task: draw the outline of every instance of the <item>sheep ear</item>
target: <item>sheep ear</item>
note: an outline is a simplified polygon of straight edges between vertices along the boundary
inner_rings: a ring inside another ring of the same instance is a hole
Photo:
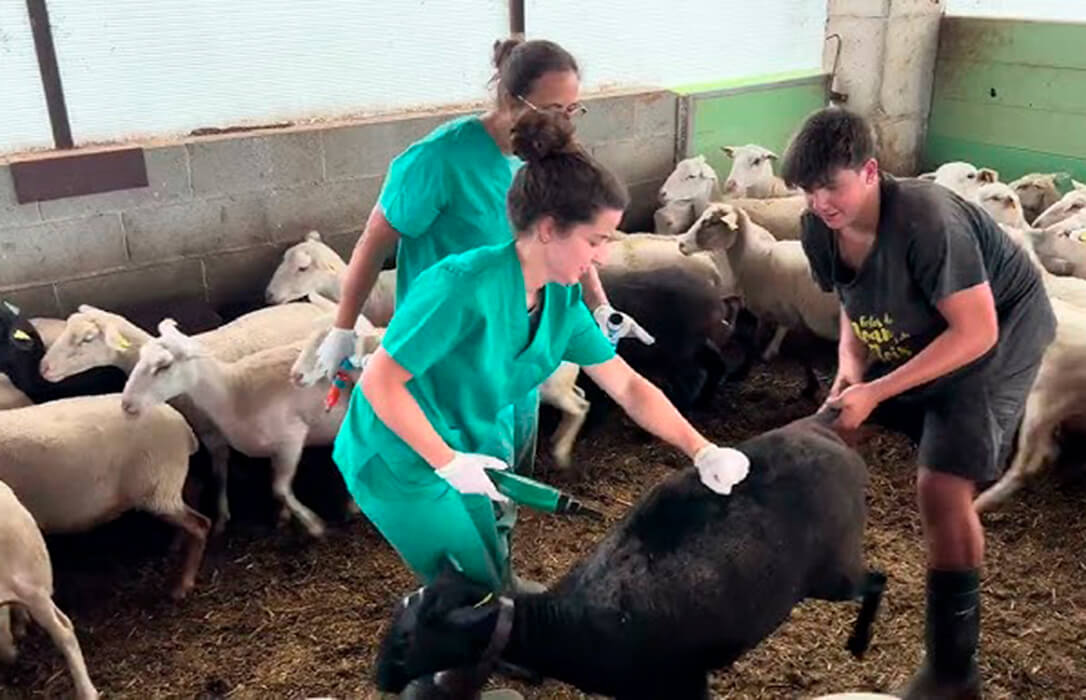
[[[99,313],[105,313],[100,309],[88,304],[80,304],[77,310],[82,313],[90,314]]]
[[[128,350],[131,346],[131,342],[112,324],[107,324],[104,330],[104,339],[107,346],[115,350],[123,351]]]
[[[982,168],[978,170],[978,181],[988,183],[993,183],[998,182],[998,172],[989,168]]]
[[[733,230],[738,230],[739,226],[739,212],[737,208],[732,206],[728,206],[722,209],[723,213],[720,220]]]
[[[728,157],[734,159],[735,155],[735,146],[722,146],[721,151],[725,153]]]
[[[779,160],[779,156],[775,153],[771,151],[766,151],[765,156],[767,158],[771,160]]]
[[[307,233],[305,237],[305,241],[314,241],[321,242],[321,236],[319,232],[315,230],[312,230]]]
[[[917,178],[930,181],[934,181],[936,178],[936,174],[933,172],[926,173],[918,174]]]

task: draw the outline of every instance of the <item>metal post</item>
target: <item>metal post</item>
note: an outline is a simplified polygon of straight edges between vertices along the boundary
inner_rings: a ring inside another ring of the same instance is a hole
[[[510,0],[509,8],[510,20],[510,35],[516,37],[525,37],[525,13],[524,0]]]
[[[70,125],[62,88],[54,43],[45,0],[26,0],[35,47],[52,130],[55,147],[59,149],[69,149],[74,147]]]

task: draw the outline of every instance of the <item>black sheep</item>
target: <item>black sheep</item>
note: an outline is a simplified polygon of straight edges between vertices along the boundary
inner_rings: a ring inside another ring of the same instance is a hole
[[[705,488],[691,467],[659,483],[595,548],[547,593],[504,598],[450,570],[404,601],[382,643],[377,662],[377,685],[384,691],[400,692],[409,682],[444,669],[481,669],[474,680],[482,681],[499,652],[501,660],[574,685],[584,691],[626,698],[708,698],[707,673],[730,665],[774,631],[805,597],[844,602],[863,595],[865,604],[849,647],[860,656],[882,591],[883,575],[865,572],[862,549],[867,473],[863,459],[827,427],[831,416],[822,413],[765,433],[736,446],[751,459],[750,474],[727,498]],[[432,686],[427,697],[474,697],[474,690],[449,692]],[[468,671],[444,676],[463,680]]]
[[[721,353],[729,338],[738,304],[720,300],[719,291],[710,280],[681,267],[669,267],[649,270],[615,272],[601,271],[601,282],[613,307],[630,315],[655,337],[655,343],[647,346],[635,338],[623,339],[616,350],[634,369],[657,382],[680,411],[685,413],[696,404],[705,404],[711,399],[727,369]],[[589,399],[594,402],[602,399],[602,392],[593,392]]]
[[[114,367],[92,369],[72,376],[56,383],[49,382],[40,375],[39,366],[45,350],[42,338],[26,318],[22,317],[17,308],[6,302],[0,302],[0,372],[7,374],[13,385],[21,391],[35,404],[75,396],[121,393],[127,378],[124,372]]]

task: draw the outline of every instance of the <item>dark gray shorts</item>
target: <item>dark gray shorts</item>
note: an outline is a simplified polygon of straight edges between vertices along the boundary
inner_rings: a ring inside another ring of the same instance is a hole
[[[918,445],[918,464],[933,470],[951,474],[983,484],[997,480],[1002,473],[1023,413],[1027,396],[1039,369],[1040,357],[1039,352],[1035,359],[1013,368],[989,367],[983,371],[944,382],[937,381],[908,391],[879,406],[869,421],[904,432]]]

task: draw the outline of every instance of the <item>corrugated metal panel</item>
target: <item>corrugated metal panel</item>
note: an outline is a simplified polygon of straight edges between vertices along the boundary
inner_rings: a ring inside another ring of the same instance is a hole
[[[998,17],[1009,17],[1082,22],[1086,21],[1086,0],[947,0],[946,13],[952,15]]]
[[[304,3],[291,0],[52,0],[48,1],[75,143],[135,137],[148,134],[187,132],[195,128],[401,108],[474,100],[486,96],[491,44],[509,31],[507,0],[310,0]]]
[[[827,0],[674,0],[668,4],[659,0],[628,0],[624,2],[584,2],[580,0],[526,0],[526,25],[530,36],[554,39],[573,52],[582,65],[586,87],[614,84],[645,84],[666,86],[820,67]]]
[[[0,153],[35,147],[50,147],[52,143],[51,131],[25,2],[8,1],[0,2]]]

